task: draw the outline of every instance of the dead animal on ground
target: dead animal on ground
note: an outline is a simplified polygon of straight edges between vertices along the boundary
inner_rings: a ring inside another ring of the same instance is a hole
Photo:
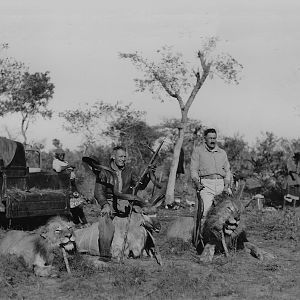
[[[162,264],[161,257],[153,236],[153,232],[158,232],[160,229],[160,224],[157,219],[156,215],[149,215],[139,212],[132,212],[130,219],[129,228],[124,253],[124,257],[129,258],[138,258],[145,254],[151,257],[154,257],[159,264]],[[82,253],[99,256],[98,236],[99,237],[98,221],[87,228],[79,229],[75,231],[76,238],[77,250]],[[111,251],[112,257],[119,261],[122,259],[122,251],[128,218],[114,217],[113,222],[115,228],[114,235],[111,247]]]
[[[58,275],[57,271],[52,264],[56,253],[59,253],[58,249],[62,250],[65,260],[66,258],[66,252],[71,253],[76,251],[75,239],[73,235],[73,224],[60,217],[54,217],[49,220],[46,225],[41,227],[35,232],[30,232],[15,230],[8,231],[3,237],[0,242],[0,254],[7,255],[15,255],[18,257],[23,258],[26,264],[29,268],[34,270],[35,275],[45,277],[53,277]],[[67,262],[66,263],[67,271],[69,267]]]
[[[245,249],[249,251],[251,255],[261,260],[270,259],[274,258],[273,255],[259,248],[254,244],[249,242],[247,238],[246,229],[243,217],[241,213],[241,203],[234,198],[223,194],[215,197],[215,206],[212,206],[207,215],[206,221],[204,223],[202,234],[204,249],[201,242],[197,245],[197,251],[201,253],[200,260],[206,262],[212,261],[215,252],[225,253],[225,256],[229,256],[229,250],[234,250]]]
[[[229,251],[234,250],[245,249],[249,251],[251,255],[261,260],[270,259],[274,258],[273,255],[259,248],[254,244],[249,242],[247,238],[245,225],[241,211],[241,203],[234,197],[223,194],[218,196],[214,200],[214,204],[209,210],[204,223],[203,228],[199,234],[198,239],[193,239],[199,241],[196,247],[197,251],[200,255],[199,260],[203,262],[211,262],[215,253],[224,253],[226,257],[229,256]],[[167,234],[168,238],[178,238],[186,240],[192,240],[192,235],[194,226],[193,217],[186,217],[184,218],[180,218],[173,222],[169,228]],[[186,225],[180,228],[180,224]]]

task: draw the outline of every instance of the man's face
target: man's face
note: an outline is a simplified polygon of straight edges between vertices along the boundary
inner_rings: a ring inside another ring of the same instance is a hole
[[[116,151],[113,158],[115,163],[117,167],[121,168],[125,166],[126,158],[126,152],[121,149],[120,149]]]
[[[59,154],[58,155],[58,159],[62,161],[64,160],[65,154],[61,153]]]
[[[208,133],[205,137],[205,142],[208,148],[210,149],[214,149],[216,145],[216,140],[217,136],[216,133],[210,133],[212,132]]]

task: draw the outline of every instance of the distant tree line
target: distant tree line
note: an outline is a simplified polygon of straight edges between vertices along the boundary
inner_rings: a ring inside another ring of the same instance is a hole
[[[207,79],[219,78],[228,83],[238,84],[243,66],[228,54],[218,52],[218,38],[209,38],[204,41],[195,54],[196,62],[192,64],[185,61],[182,54],[176,52],[170,47],[164,47],[156,51],[156,59],[149,59],[140,53],[121,53],[119,57],[130,61],[136,69],[140,71],[141,77],[135,79],[137,91],[142,92],[148,91],[156,98],[163,102],[167,98],[177,101],[181,114],[181,118],[165,120],[158,125],[152,126],[145,121],[146,112],[135,110],[131,104],[125,105],[119,102],[113,104],[102,101],[97,101],[92,104],[85,104],[75,109],[68,109],[58,114],[64,121],[64,129],[70,133],[82,136],[82,142],[78,151],[66,149],[66,156],[83,174],[87,171],[81,167],[81,155],[94,155],[103,163],[108,160],[111,147],[118,144],[122,144],[127,148],[129,155],[129,162],[138,169],[145,165],[161,140],[165,141],[160,156],[159,164],[168,181],[166,200],[170,203],[174,200],[175,182],[180,152],[183,148],[187,174],[192,148],[201,141],[202,133],[206,126],[199,120],[193,120],[188,117],[188,113],[198,93]],[[8,45],[3,43],[0,47],[0,117],[10,114],[18,114],[21,118],[20,131],[25,145],[41,149],[45,168],[50,169],[54,153],[45,151],[43,143],[29,142],[28,136],[28,128],[38,117],[51,118],[53,113],[49,106],[50,101],[53,97],[55,85],[51,82],[49,71],[30,73],[24,64],[6,55]],[[221,146],[227,151],[233,172],[239,178],[255,177],[262,185],[274,187],[284,176],[286,162],[294,150],[299,150],[300,140],[290,140],[276,137],[273,133],[267,132],[258,138],[255,145],[250,147],[240,134],[230,137],[223,136]],[[53,139],[53,149],[65,146],[57,139]]]

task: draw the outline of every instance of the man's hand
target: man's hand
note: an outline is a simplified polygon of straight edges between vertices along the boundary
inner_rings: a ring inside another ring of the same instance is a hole
[[[230,187],[225,185],[223,192],[230,196],[232,196],[232,192]]]
[[[155,164],[151,164],[153,165],[149,165],[148,168],[148,172],[151,173],[155,174],[157,167]]]
[[[112,215],[112,211],[110,206],[109,204],[105,204],[102,209],[100,215],[102,217],[106,215],[110,216]]]
[[[198,180],[194,180],[193,183],[194,181],[195,189],[198,191],[202,191],[200,190],[204,189],[204,185],[199,182]]]

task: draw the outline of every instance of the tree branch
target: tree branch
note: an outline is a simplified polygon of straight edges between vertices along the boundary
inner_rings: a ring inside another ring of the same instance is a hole
[[[195,74],[196,78],[196,83],[189,97],[187,103],[186,101],[185,107],[184,109],[188,111],[194,100],[199,90],[202,86],[206,79],[209,74],[211,66],[212,63],[205,64],[204,59],[201,55],[202,58],[199,57],[199,53],[201,53],[199,50],[198,55],[198,56],[200,59],[203,70],[202,76],[200,76],[200,72],[198,72]],[[202,62],[203,60],[203,64]]]
[[[153,75],[155,79],[159,82],[168,94],[172,97],[177,99],[177,93],[172,92],[168,87],[165,81],[156,71],[152,70]]]
[[[203,71],[205,71],[205,70],[207,67],[208,66],[205,59],[204,53],[203,53],[199,50],[197,55],[200,60]]]
[[[199,78],[197,77],[201,75],[200,74],[199,67],[197,71],[193,70],[193,74],[194,74],[196,78]]]
[[[167,93],[172,97],[176,99],[179,103],[181,110],[183,110],[185,106],[183,101],[180,95],[176,92],[172,92],[167,85],[165,81],[156,71],[152,70],[152,73],[154,77],[162,86]]]

